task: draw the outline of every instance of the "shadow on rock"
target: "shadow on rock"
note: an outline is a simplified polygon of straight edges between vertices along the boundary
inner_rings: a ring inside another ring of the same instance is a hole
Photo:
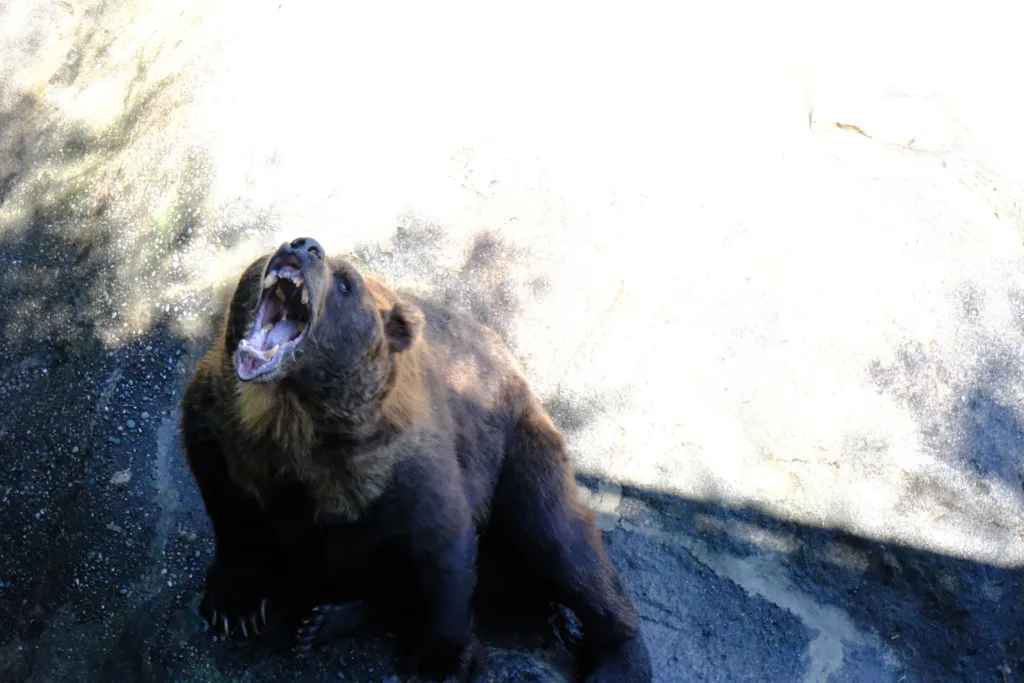
[[[653,491],[624,487],[621,526],[607,535],[611,557],[623,571],[627,585],[639,604],[665,680],[762,681],[800,681],[815,663],[804,658],[818,638],[819,665],[833,663],[837,668],[830,680],[846,681],[1019,680],[1024,674],[1024,653],[1019,642],[1024,616],[1016,607],[1024,587],[1020,570],[1005,569],[830,530],[784,521],[751,508],[731,508],[712,501],[693,501]]]
[[[919,516],[921,500],[933,501],[936,523],[969,526],[975,543],[1007,549],[1007,555],[1020,552],[1018,508],[1024,503],[1024,416],[1019,398],[1024,390],[1024,360],[1019,352],[1024,340],[1024,324],[1018,315],[1024,308],[1024,293],[1011,291],[1006,300],[993,305],[1007,306],[1017,321],[1014,327],[993,332],[979,324],[984,302],[968,282],[956,295],[961,307],[962,325],[952,348],[936,348],[911,340],[896,350],[894,358],[875,362],[867,369],[872,382],[911,414],[922,437],[923,450],[940,465],[907,472],[901,506],[908,516]],[[887,444],[877,444],[869,455],[873,459],[889,457]]]
[[[397,228],[391,244],[385,247],[375,243],[357,245],[353,252],[354,257],[390,282],[413,281],[427,290],[432,298],[442,304],[469,314],[495,330],[509,345],[514,347],[514,321],[521,311],[520,298],[522,294],[514,272],[529,257],[526,252],[503,239],[498,232],[483,231],[475,235],[462,253],[461,259],[452,264],[444,258],[451,250],[448,234],[439,226],[406,216]]]

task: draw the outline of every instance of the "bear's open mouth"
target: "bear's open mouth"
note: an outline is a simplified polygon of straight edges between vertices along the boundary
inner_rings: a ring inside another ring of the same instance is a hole
[[[309,293],[300,271],[288,265],[265,274],[260,305],[249,337],[240,341],[237,353],[237,370],[241,379],[249,380],[276,370],[285,355],[295,349],[305,337],[311,321]]]

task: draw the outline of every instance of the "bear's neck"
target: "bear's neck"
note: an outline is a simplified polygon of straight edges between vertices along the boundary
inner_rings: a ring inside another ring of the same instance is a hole
[[[310,453],[316,444],[327,437],[331,440],[344,439],[355,441],[369,437],[378,431],[385,382],[369,377],[334,377],[324,376],[312,381],[297,379],[271,384],[238,383],[236,404],[241,425],[246,433],[261,439],[269,438],[286,454],[296,457],[302,457]]]

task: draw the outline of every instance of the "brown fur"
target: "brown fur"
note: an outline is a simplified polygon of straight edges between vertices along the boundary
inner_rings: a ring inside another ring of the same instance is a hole
[[[589,681],[649,682],[650,666],[633,605],[607,557],[591,516],[579,500],[565,441],[498,335],[467,317],[412,296],[402,295],[343,261],[319,256],[301,239],[282,247],[273,258],[299,257],[314,316],[303,341],[281,365],[266,365],[256,381],[242,382],[234,361],[240,340],[247,337],[257,314],[268,257],[255,261],[240,278],[219,340],[201,362],[185,393],[183,422],[187,455],[215,529],[217,553],[209,571],[203,609],[210,619],[251,615],[274,582],[322,601],[360,587],[389,614],[399,614],[420,645],[416,669],[429,680],[445,679],[459,667],[471,639],[469,604],[474,591],[478,553],[484,565],[520,575],[538,601],[562,602],[578,612],[584,627],[583,662]]]

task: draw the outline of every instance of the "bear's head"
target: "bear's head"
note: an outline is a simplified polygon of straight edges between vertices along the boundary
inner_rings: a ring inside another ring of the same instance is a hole
[[[417,340],[423,327],[422,313],[417,307],[398,298],[384,296],[348,261],[328,257],[319,242],[312,238],[300,237],[279,247],[276,252],[253,263],[239,282],[231,308],[227,334],[228,352],[233,354],[235,370],[241,382],[265,384],[287,380],[294,384],[341,380],[374,369],[378,375],[396,355],[406,352]]]

